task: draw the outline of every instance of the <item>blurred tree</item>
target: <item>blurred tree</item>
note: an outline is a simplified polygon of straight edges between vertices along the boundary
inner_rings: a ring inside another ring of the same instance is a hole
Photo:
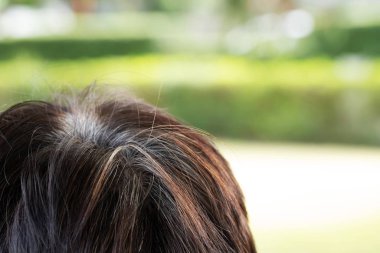
[[[0,10],[6,6],[8,2],[7,0],[0,0]]]
[[[232,11],[240,12],[244,12],[247,11],[248,3],[250,1],[244,0],[226,0],[226,4],[228,8]]]
[[[228,14],[240,18],[238,19],[243,19],[248,18],[254,14],[260,13],[275,12],[284,12],[295,8],[296,6],[293,0],[225,0],[225,4]]]
[[[239,19],[244,19],[251,15],[252,13],[252,9],[250,5],[250,2],[252,1],[246,0],[225,0],[225,6],[227,10],[227,14],[238,18]]]
[[[4,2],[7,3],[8,7],[10,5],[27,5],[36,6],[41,4],[44,2],[41,0],[9,0]]]
[[[193,1],[187,0],[180,1],[174,0],[154,0],[156,1],[148,0],[138,0],[134,1],[116,0],[65,0],[69,1],[72,8],[75,12],[89,12],[99,10],[99,6],[107,9],[116,11],[121,10],[129,10],[152,11],[172,12],[176,11],[184,11],[188,9],[192,2]]]
[[[290,10],[296,8],[296,4],[295,4],[294,0],[250,0],[252,7],[256,13],[277,12],[285,12]]]
[[[170,12],[181,11],[187,10],[190,5],[191,1],[185,0],[181,1],[175,0],[158,0],[154,1],[146,0],[144,2],[147,10],[162,11]]]
[[[70,0],[71,2],[72,9],[76,12],[81,13],[94,11],[96,7],[96,0]]]

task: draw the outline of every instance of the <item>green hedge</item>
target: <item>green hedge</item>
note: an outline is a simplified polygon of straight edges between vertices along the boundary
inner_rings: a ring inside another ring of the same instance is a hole
[[[343,87],[336,89],[318,89],[314,87],[299,87],[295,88],[275,87],[270,87],[262,89],[254,87],[219,87],[197,88],[186,86],[177,86],[161,91],[159,104],[185,121],[218,136],[256,140],[289,141],[328,142],[366,144],[380,145],[380,87],[355,88]],[[149,101],[154,103],[158,92],[152,88],[143,90],[139,89],[139,93]]]
[[[21,58],[0,62],[0,108],[4,108],[18,100],[43,98],[53,91],[68,85],[82,87],[97,79],[99,83],[128,84],[130,88],[150,102],[165,108],[184,121],[218,136],[255,140],[329,142],[371,144],[380,145],[380,77],[379,73],[380,61],[376,60],[365,63],[370,65],[368,76],[359,80],[344,81],[336,72],[341,63],[328,59],[253,61],[243,58],[224,56],[158,55],[138,55],[125,57],[111,57],[99,59],[73,60],[66,60],[50,62],[41,59]]]
[[[305,57],[320,55],[325,55],[334,57],[346,54],[361,54],[370,57],[380,56],[380,48],[379,44],[380,36],[380,26],[371,26],[369,27],[348,27],[344,28],[334,27],[316,30],[312,35],[305,39],[301,40],[301,47],[298,52],[298,55]]]
[[[274,86],[266,88],[246,87],[209,86],[205,87],[195,87],[185,85],[167,87],[159,92],[159,88],[155,86],[149,86],[133,87],[136,93],[152,104],[157,104],[158,93],[160,93],[158,105],[176,116],[186,123],[193,125],[214,135],[223,137],[250,140],[343,143],[380,145],[380,87],[357,88],[353,87],[342,87],[335,89],[317,89],[313,87],[299,87],[287,88],[279,86]],[[32,87],[19,87],[13,90],[13,94],[25,94],[32,91]],[[34,94],[34,98],[42,98],[48,96],[48,90],[40,90],[39,94]],[[28,96],[22,96],[23,100]]]
[[[0,60],[9,59],[18,55],[23,54],[50,59],[73,59],[95,57],[113,56],[146,53],[156,51],[155,43],[150,39],[145,38],[133,39],[118,38],[114,39],[93,39],[56,38],[52,39],[41,39],[19,40],[10,40],[0,41]]]
[[[97,57],[126,55],[148,53],[162,51],[163,48],[171,48],[168,41],[161,41],[157,38],[99,38],[95,37],[91,38],[71,38],[60,37],[56,38],[47,38],[23,40],[0,40],[0,60],[9,59],[20,54],[25,54],[39,57],[47,59],[71,59]],[[360,54],[372,57],[380,55],[379,37],[380,31],[380,26],[375,26],[371,27],[328,28],[317,30],[310,36],[300,41],[299,47],[289,57],[331,56],[333,57],[348,54]],[[216,47],[213,52],[221,51],[221,48]],[[158,46],[167,43],[163,47]]]

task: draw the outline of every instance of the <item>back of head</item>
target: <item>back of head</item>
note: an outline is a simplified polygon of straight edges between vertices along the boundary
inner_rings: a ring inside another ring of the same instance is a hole
[[[131,98],[108,98],[95,96],[91,90],[67,102],[53,103],[36,101],[17,104],[0,114],[0,252],[169,252],[173,253],[192,252],[228,252],[251,253],[255,251],[251,234],[248,227],[247,216],[241,191],[226,162],[204,135],[182,124],[164,112],[141,101]]]

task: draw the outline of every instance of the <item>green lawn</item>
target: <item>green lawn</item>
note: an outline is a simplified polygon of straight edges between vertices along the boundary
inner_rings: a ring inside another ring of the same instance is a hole
[[[289,87],[306,86],[314,85],[319,87],[324,86],[357,85],[375,85],[380,84],[380,72],[375,70],[380,69],[380,60],[364,61],[359,60],[352,62],[336,61],[325,58],[316,58],[301,60],[278,60],[262,61],[230,56],[216,55],[171,55],[147,54],[132,56],[108,57],[101,58],[51,61],[30,57],[22,56],[5,61],[0,61],[0,86],[3,91],[20,85],[27,86],[47,86],[54,87],[58,85],[73,84],[83,86],[95,81],[102,83],[137,85],[173,85],[180,84],[203,85],[235,85],[239,87],[246,85],[256,85],[263,86],[272,85]],[[361,71],[354,77],[352,71]],[[341,72],[347,70],[346,78]],[[347,81],[347,77],[353,79]]]

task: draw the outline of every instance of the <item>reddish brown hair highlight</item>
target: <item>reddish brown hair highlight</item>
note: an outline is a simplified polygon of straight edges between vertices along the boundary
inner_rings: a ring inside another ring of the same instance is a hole
[[[256,253],[251,233],[248,226],[247,216],[242,193],[227,163],[207,137],[194,129],[184,125],[163,111],[136,99],[130,98],[109,98],[105,96],[95,96],[93,91],[88,91],[65,102],[49,102],[33,101],[20,103],[0,113],[0,252],[146,252],[195,253],[200,252]]]

